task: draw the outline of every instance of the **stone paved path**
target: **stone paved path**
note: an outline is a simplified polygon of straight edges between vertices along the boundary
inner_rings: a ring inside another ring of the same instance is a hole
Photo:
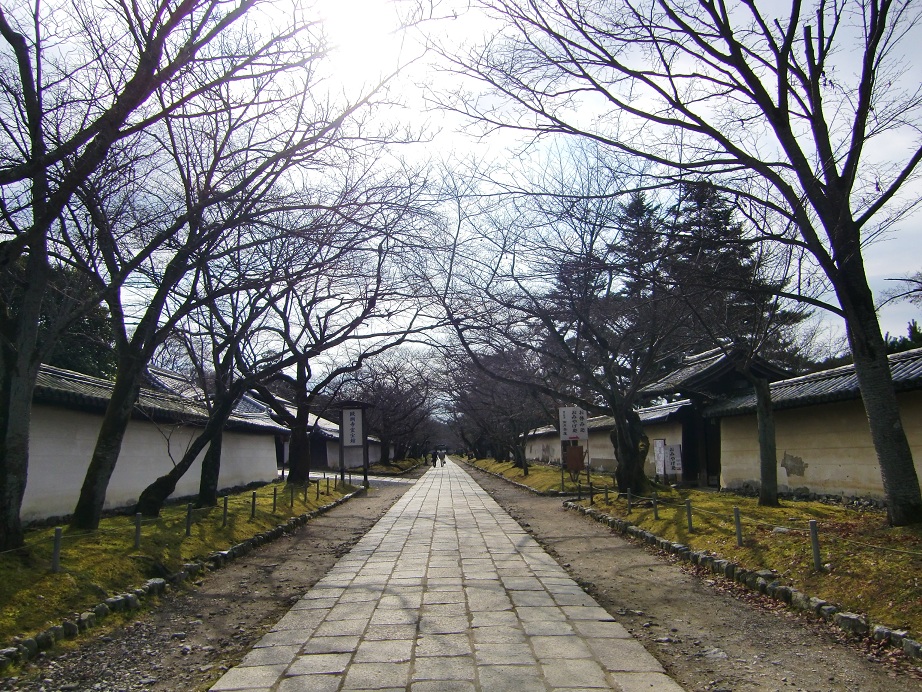
[[[652,656],[583,591],[547,553],[458,466],[450,462],[446,466],[429,470],[389,511],[370,532],[267,633],[238,666],[228,671],[211,690],[263,690],[275,692],[354,690],[409,690],[413,692],[577,690],[681,691]]]

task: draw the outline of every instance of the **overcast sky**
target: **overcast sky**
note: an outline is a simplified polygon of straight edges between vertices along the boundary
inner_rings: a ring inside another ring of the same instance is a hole
[[[409,4],[385,0],[319,0],[317,6],[324,18],[328,34],[337,48],[333,55],[335,70],[344,84],[353,89],[372,82],[380,75],[399,65],[412,62],[400,81],[399,89],[407,106],[400,117],[444,128],[434,145],[426,148],[428,152],[441,151],[447,156],[455,149],[479,146],[469,142],[459,146],[462,139],[449,120],[443,120],[438,114],[424,113],[416,83],[429,78],[427,62],[431,56],[421,57],[421,46],[413,37],[393,32],[397,22],[395,8],[407,8]],[[913,216],[902,221],[900,226],[865,250],[866,269],[874,291],[880,302],[885,291],[894,287],[892,279],[922,271],[922,212],[918,211]],[[465,12],[463,2],[456,3],[454,9],[449,1],[439,3],[440,19],[423,24],[419,29],[429,35],[440,35],[444,40],[461,42],[474,40],[486,24],[473,11]],[[891,302],[880,311],[882,331],[897,335],[905,334],[908,320],[922,317],[922,310],[904,302]],[[840,320],[832,315],[827,322],[834,329],[840,329]],[[503,147],[493,147],[492,152],[501,151]]]

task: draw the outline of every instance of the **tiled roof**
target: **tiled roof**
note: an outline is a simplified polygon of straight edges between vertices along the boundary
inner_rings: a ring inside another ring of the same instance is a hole
[[[690,400],[685,399],[678,401],[644,408],[637,411],[642,423],[649,424],[667,421],[670,417],[684,407],[691,404]],[[614,426],[614,418],[610,416],[597,416],[587,419],[587,425],[590,431],[608,430]],[[545,426],[535,430],[526,436],[535,437],[549,435],[557,435],[559,431],[553,426]]]
[[[42,364],[39,372],[33,400],[39,403],[59,405],[86,411],[104,412],[114,384],[110,381]],[[142,387],[135,408],[135,417],[139,418],[169,421],[203,423],[207,421],[207,411],[192,398],[178,395],[163,388]],[[288,431],[270,419],[264,410],[257,411],[239,407],[227,422],[226,428],[232,430],[257,430],[276,433]]]
[[[726,360],[724,352],[720,347],[709,351],[691,356],[686,356],[681,365],[661,379],[644,387],[642,391],[648,394],[654,394],[677,391],[681,386],[689,381],[702,378],[711,372],[721,370]]]
[[[832,369],[771,383],[772,408],[781,409],[860,398],[860,391],[853,364]],[[890,355],[890,367],[896,391],[905,391],[922,388],[922,348]],[[711,417],[748,413],[755,410],[755,393],[747,393],[714,404],[704,409],[704,415]]]
[[[700,387],[735,369],[737,363],[743,356],[737,353],[728,353],[724,348],[716,348],[702,353],[686,356],[678,367],[659,380],[642,388],[642,394],[656,395],[695,391]],[[751,367],[760,372],[765,374],[773,381],[790,374],[763,359],[756,356],[752,358]]]

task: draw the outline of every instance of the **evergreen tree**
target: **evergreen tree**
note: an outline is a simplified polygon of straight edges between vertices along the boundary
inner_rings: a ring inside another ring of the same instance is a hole
[[[42,299],[37,346],[43,363],[97,377],[108,378],[114,374],[116,363],[113,332],[109,312],[103,305],[84,306],[84,297],[93,290],[87,278],[73,269],[55,264],[50,269],[47,286]],[[19,261],[11,270],[0,276],[0,295],[6,308],[3,320],[14,319],[21,304],[24,288],[29,281],[23,261]]]

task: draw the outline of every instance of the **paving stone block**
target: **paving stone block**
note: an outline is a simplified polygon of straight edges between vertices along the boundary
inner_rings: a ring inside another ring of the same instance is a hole
[[[592,653],[588,645],[578,637],[531,636],[529,642],[539,660],[550,659],[580,659],[592,657]]]
[[[351,659],[351,654],[345,653],[338,654],[307,654],[298,656],[288,669],[288,675],[325,674],[341,674],[347,669]]]
[[[612,672],[651,672],[664,673],[663,669],[656,659],[644,649],[640,643],[633,639],[628,640],[610,639],[596,639],[587,641],[588,646],[606,669]]]
[[[541,664],[544,677],[547,683],[553,687],[562,688],[566,687],[581,689],[611,689],[606,677],[606,672],[598,662],[590,659],[573,660],[564,658],[556,659],[542,659]]]
[[[346,673],[343,685],[344,689],[379,689],[383,687],[391,687],[403,689],[409,684],[410,668],[410,663],[356,663],[351,665]]]
[[[530,646],[526,643],[505,643],[500,646],[489,644],[475,644],[475,659],[479,665],[485,664],[496,665],[500,664],[517,665],[536,665],[537,662]]]
[[[356,636],[320,637],[314,637],[310,638],[303,646],[301,653],[306,654],[352,653],[356,651],[359,645],[360,637]]]
[[[210,689],[214,692],[228,692],[232,690],[268,690],[281,677],[285,670],[286,665],[269,665],[265,666],[241,667],[233,668],[223,675]]]
[[[501,665],[478,666],[477,671],[481,689],[506,692],[533,692],[544,688],[543,680],[535,667],[529,666]]]
[[[620,672],[611,675],[621,692],[684,692],[682,687],[663,673],[638,673]]]
[[[301,675],[292,677],[286,677],[279,683],[278,692],[335,692],[340,689],[342,679],[342,675]]]
[[[380,641],[365,641],[360,643],[355,653],[353,662],[404,662],[410,660],[415,640],[382,640]]]
[[[289,664],[295,659],[299,652],[301,647],[298,645],[290,645],[286,646],[280,645],[279,646],[263,647],[254,648],[244,657],[240,664],[242,666],[261,666],[273,664]]]
[[[468,633],[458,633],[456,634],[432,634],[422,635],[417,639],[414,654],[416,658],[432,656],[454,656],[469,655],[473,653],[473,648]]]
[[[584,637],[598,639],[614,638],[615,639],[632,639],[630,633],[619,623],[612,620],[601,620],[599,621],[575,621],[573,624],[575,629],[578,634]]]
[[[474,681],[476,669],[473,657],[469,656],[461,656],[457,657],[429,657],[416,659],[412,675],[413,680],[449,680]]]

